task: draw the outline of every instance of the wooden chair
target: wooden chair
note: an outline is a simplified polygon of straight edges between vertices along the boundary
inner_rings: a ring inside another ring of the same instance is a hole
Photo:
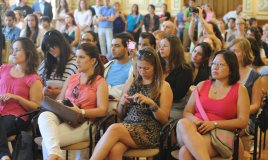
[[[172,140],[177,138],[171,137],[177,134],[176,131],[177,122],[179,121],[178,119],[176,120],[174,120],[172,125],[171,126],[168,136],[168,155],[167,159],[169,160],[174,159],[178,159],[179,155],[179,146],[177,144],[173,144],[172,141]],[[232,159],[231,157],[230,160],[238,160],[239,155],[239,137],[240,129],[238,129],[233,133],[235,133],[234,142],[234,146]],[[215,157],[211,159],[214,160],[227,160],[220,157]]]
[[[157,159],[161,160],[166,159],[164,151],[165,144],[170,127],[173,121],[173,119],[170,119],[162,128],[159,134],[160,134],[159,144],[160,144],[158,148],[146,149],[130,149],[125,152],[123,156],[129,158],[133,158],[146,157],[146,159],[156,157],[157,155]]]
[[[263,149],[265,148],[266,134],[268,127],[267,120],[268,122],[268,93],[264,96],[263,100],[262,109],[261,113],[257,116],[255,123],[255,128],[254,143],[253,160],[256,160],[257,158],[257,151],[258,133],[258,132],[260,128],[259,141],[259,153],[258,157],[260,160],[262,147],[262,142],[263,142],[263,148]],[[263,141],[262,140],[262,133],[264,133],[264,141]]]
[[[81,150],[89,148],[89,158],[91,157],[93,149],[95,145],[98,141],[100,138],[101,133],[105,131],[108,127],[111,124],[115,122],[116,122],[116,113],[113,109],[113,111],[109,112],[109,114],[102,118],[98,118],[93,122],[90,124],[89,129],[89,136],[90,136],[88,141],[84,141],[73,144],[66,146],[61,147],[61,149],[66,151],[66,160],[68,160],[69,152],[67,151],[77,150]],[[42,137],[36,137],[34,140],[36,144],[40,147],[42,146]],[[96,127],[96,133],[94,136],[93,131],[93,127]],[[33,125],[37,125],[37,117],[34,123],[36,123]],[[37,154],[37,152],[34,153]],[[37,155],[34,156],[37,157]],[[37,127],[36,128],[37,130]]]

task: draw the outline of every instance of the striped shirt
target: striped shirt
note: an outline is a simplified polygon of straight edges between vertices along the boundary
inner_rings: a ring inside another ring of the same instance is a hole
[[[44,86],[46,86],[46,83],[48,80],[56,80],[64,82],[69,76],[73,74],[78,73],[78,70],[76,62],[76,58],[75,56],[71,58],[66,65],[66,67],[62,77],[57,76],[55,75],[56,69],[56,68],[53,70],[51,74],[49,79],[48,78],[47,80],[45,75],[43,75],[44,70],[44,66],[45,64],[43,60],[38,70],[38,74],[43,80]]]

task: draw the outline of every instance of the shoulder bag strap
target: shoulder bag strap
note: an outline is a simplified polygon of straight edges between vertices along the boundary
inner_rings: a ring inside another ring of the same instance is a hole
[[[206,113],[205,112],[203,107],[200,101],[198,90],[197,87],[194,91],[195,100],[196,104],[196,106],[201,115],[201,116],[205,121],[209,121],[209,120]]]

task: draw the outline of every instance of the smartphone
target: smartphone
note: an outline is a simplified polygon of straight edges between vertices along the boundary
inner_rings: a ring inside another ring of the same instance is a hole
[[[130,49],[131,50],[136,48],[136,42],[132,41],[131,40],[128,44],[128,49]]]
[[[73,105],[69,99],[66,99],[62,100],[62,102],[65,106],[72,107],[73,107]]]

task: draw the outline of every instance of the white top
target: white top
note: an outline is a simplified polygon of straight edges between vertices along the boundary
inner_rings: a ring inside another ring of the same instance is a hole
[[[35,45],[38,49],[40,47],[43,39],[43,37],[45,33],[45,31],[40,27],[39,26],[39,31],[37,36]],[[26,29],[23,29],[20,34],[20,37],[26,37]]]
[[[77,8],[74,13],[74,17],[75,21],[77,24],[77,25],[81,26],[79,25],[85,25],[90,26],[92,22],[93,17],[92,14],[91,10],[82,11],[78,11]]]

